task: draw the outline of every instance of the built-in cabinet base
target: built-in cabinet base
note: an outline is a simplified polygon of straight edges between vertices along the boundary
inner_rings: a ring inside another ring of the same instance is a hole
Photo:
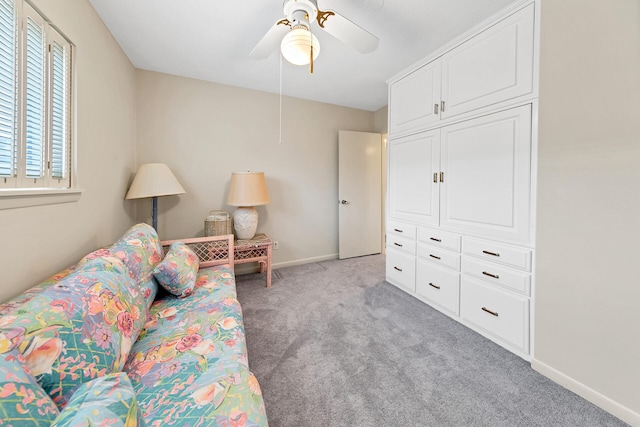
[[[386,261],[387,281],[527,360],[531,359],[530,328],[532,265],[533,250],[527,248],[484,239],[456,234],[439,229],[422,227],[389,219],[387,226],[387,256]]]

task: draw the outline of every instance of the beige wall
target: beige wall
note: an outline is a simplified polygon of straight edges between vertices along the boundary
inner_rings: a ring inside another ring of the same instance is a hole
[[[638,336],[640,321],[640,287],[638,243],[640,239],[640,3],[636,0],[573,0],[551,1],[542,0],[539,141],[537,268],[535,320],[535,354],[534,367],[633,424],[640,425],[640,343]]]
[[[272,203],[257,209],[260,215],[258,230],[279,241],[280,249],[274,252],[274,265],[285,265],[311,260],[336,257],[338,247],[337,224],[338,218],[337,143],[339,130],[373,131],[375,113],[287,97],[283,97],[282,126],[282,143],[279,143],[279,95],[145,71],[137,70],[138,164],[153,162],[167,163],[186,190],[187,194],[159,198],[159,233],[162,239],[203,236],[204,220],[211,209],[224,210],[231,213],[235,208],[225,204],[230,176],[233,171],[264,171]],[[150,216],[150,201],[138,201],[138,220],[147,220]]]
[[[77,47],[75,60],[76,86],[75,106],[77,119],[75,133],[78,162],[77,184],[85,190],[78,202],[7,210],[0,210],[0,301],[5,300],[75,262],[86,253],[114,240],[134,222],[132,206],[122,200],[135,165],[135,70],[87,0],[35,0],[35,4]]]
[[[388,134],[388,106],[384,106],[378,110],[374,114],[374,131],[378,133],[384,134]]]

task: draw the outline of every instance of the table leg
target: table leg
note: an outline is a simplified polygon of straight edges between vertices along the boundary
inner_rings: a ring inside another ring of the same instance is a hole
[[[272,245],[268,245],[267,250],[267,269],[266,276],[267,288],[271,288],[272,262]]]

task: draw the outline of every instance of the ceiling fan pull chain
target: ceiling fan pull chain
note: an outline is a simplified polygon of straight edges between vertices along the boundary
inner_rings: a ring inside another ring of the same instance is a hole
[[[310,74],[313,74],[313,46],[311,43],[310,52]]]
[[[283,57],[281,53],[280,56],[280,60],[279,79],[280,77],[279,86],[279,144],[282,144],[282,80],[283,82],[282,73],[282,65]]]

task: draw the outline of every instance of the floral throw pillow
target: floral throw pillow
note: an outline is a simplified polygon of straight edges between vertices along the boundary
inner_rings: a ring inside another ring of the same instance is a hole
[[[104,376],[83,384],[76,390],[68,404],[55,420],[51,427],[65,427],[69,426],[78,427],[102,426],[117,427],[144,427],[145,423],[138,406],[136,397],[131,382],[125,373],[120,372]]]
[[[191,294],[194,290],[199,264],[198,256],[185,244],[181,242],[175,242],[170,247],[168,252],[162,262],[155,267],[153,274],[160,285],[164,287],[170,293],[179,297],[184,297]]]
[[[57,406],[40,386],[32,375],[24,357],[16,349],[12,349],[12,343],[6,335],[0,333],[0,425],[33,426],[49,426],[59,413]]]

